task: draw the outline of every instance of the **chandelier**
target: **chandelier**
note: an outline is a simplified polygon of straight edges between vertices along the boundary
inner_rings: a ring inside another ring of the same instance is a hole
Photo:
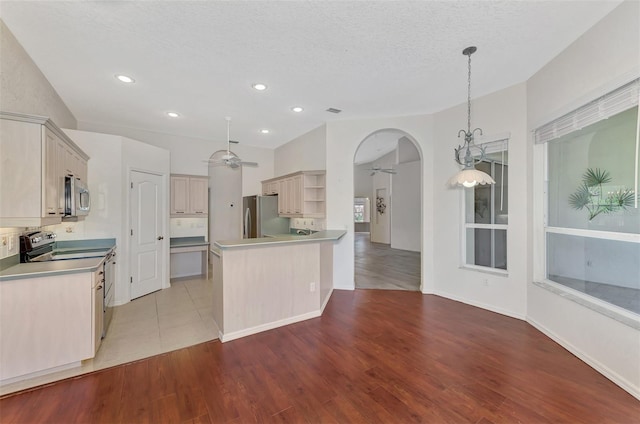
[[[475,165],[485,159],[485,148],[474,145],[474,135],[477,131],[481,136],[483,131],[479,128],[471,129],[471,55],[476,52],[477,48],[473,45],[464,49],[462,53],[468,57],[468,72],[467,123],[467,127],[466,131],[463,129],[458,132],[458,139],[464,134],[464,144],[457,147],[454,151],[454,158],[457,163],[463,166],[463,169],[449,179],[448,184],[452,187],[457,187],[461,186],[469,188],[479,185],[490,184],[495,184],[494,179],[489,175],[479,170],[475,169]]]

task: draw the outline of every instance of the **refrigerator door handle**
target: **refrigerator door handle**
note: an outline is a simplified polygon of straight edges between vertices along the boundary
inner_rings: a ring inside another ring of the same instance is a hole
[[[243,237],[246,238],[250,238],[251,234],[251,215],[250,208],[247,208],[245,212],[244,227],[244,232]]]

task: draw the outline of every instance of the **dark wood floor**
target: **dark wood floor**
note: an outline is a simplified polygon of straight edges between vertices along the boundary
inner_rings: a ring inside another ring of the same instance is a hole
[[[61,382],[0,400],[0,423],[159,423],[163,422],[216,423],[285,422],[302,423],[398,423],[417,422],[440,423],[631,423],[640,421],[640,402],[524,322],[435,296],[406,291],[358,290],[335,291],[322,317],[223,344],[213,341]]]
[[[355,250],[354,254],[355,268],[355,288],[364,288],[419,291],[421,280],[421,256],[420,252],[392,249],[389,244],[371,243],[369,233],[355,233]]]

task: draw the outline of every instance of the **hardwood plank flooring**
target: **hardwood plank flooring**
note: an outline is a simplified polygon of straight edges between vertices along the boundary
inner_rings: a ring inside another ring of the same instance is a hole
[[[255,422],[310,423],[548,423],[640,423],[640,402],[525,322],[443,298],[409,291],[371,290],[335,291],[321,317],[225,343],[212,341],[0,398],[0,423],[250,423]]]
[[[369,233],[355,233],[355,250],[354,254],[355,268],[355,288],[361,288],[376,289],[420,291],[421,275],[421,253],[396,249],[392,249],[390,245],[370,242]]]

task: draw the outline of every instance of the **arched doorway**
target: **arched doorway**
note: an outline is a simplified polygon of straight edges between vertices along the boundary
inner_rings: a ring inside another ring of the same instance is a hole
[[[421,290],[422,208],[422,158],[418,145],[410,135],[398,129],[382,129],[367,136],[359,145],[354,156],[354,238],[355,288],[410,290],[417,291]]]

